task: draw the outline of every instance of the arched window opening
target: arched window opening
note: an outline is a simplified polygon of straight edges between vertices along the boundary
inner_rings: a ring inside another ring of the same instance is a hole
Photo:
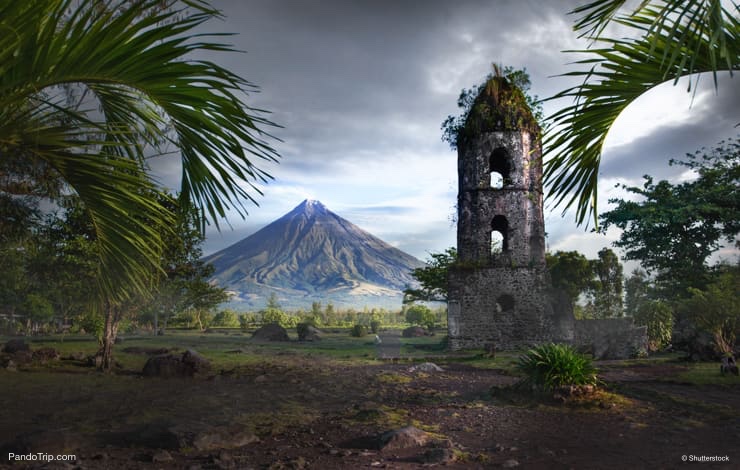
[[[503,147],[497,147],[492,153],[489,159],[489,166],[491,175],[491,187],[495,189],[500,189],[509,183],[511,175],[511,159],[508,151]]]
[[[508,232],[508,223],[507,218],[501,215],[498,215],[493,218],[491,226],[492,231],[491,238],[491,246],[492,254],[499,252],[504,252],[509,249],[508,242],[509,235]],[[494,251],[494,239],[497,239],[497,250]]]
[[[494,255],[501,253],[503,249],[503,243],[504,237],[502,233],[496,230],[491,232],[491,244],[490,246],[491,254]]]
[[[500,312],[505,312],[513,310],[515,306],[515,302],[514,297],[508,294],[504,294],[500,296],[496,299],[497,310]]]

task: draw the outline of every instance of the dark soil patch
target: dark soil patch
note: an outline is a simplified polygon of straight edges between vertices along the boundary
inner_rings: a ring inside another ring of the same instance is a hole
[[[79,469],[170,468],[306,468],[325,469],[388,468],[401,469],[424,468],[440,455],[446,468],[501,468],[505,464],[530,469],[675,468],[683,465],[681,455],[728,455],[730,468],[739,462],[740,421],[733,411],[739,408],[740,386],[695,386],[664,381],[678,372],[673,365],[628,366],[614,363],[603,367],[607,390],[614,393],[598,406],[577,406],[525,399],[518,404],[496,399],[491,393],[492,386],[505,387],[518,380],[500,370],[478,369],[462,363],[439,363],[444,371],[427,373],[409,372],[411,363],[354,365],[292,355],[276,361],[247,365],[203,379],[145,379],[138,376],[83,374],[70,375],[53,372],[0,372],[0,449],[5,460],[9,452],[65,452],[77,454]],[[437,447],[379,450],[375,438],[387,431],[412,425],[434,436]],[[246,444],[235,448],[198,450],[193,443],[226,432],[256,436]],[[723,468],[715,462],[701,468]]]

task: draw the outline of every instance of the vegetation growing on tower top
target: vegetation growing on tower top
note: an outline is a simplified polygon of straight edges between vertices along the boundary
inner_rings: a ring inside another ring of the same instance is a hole
[[[539,136],[544,118],[542,108],[537,96],[528,95],[531,83],[526,69],[518,70],[507,66],[502,69],[494,63],[494,72],[488,75],[481,84],[461,91],[457,104],[463,110],[459,116],[448,115],[441,127],[443,131],[442,140],[448,142],[452,149],[456,149],[459,143],[483,132],[521,130],[527,130]]]

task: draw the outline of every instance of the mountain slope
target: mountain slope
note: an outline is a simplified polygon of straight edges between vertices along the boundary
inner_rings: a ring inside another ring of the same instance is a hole
[[[213,280],[236,294],[241,302],[260,306],[264,304],[264,298],[274,291],[285,305],[303,306],[315,300],[333,301],[338,304],[359,306],[392,302],[397,305],[403,288],[415,283],[410,274],[411,269],[424,265],[421,261],[397,249],[330,211],[318,201],[306,200],[287,214],[248,237],[206,258],[215,268]]]

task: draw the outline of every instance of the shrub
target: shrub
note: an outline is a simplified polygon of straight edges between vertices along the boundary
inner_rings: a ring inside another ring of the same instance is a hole
[[[239,320],[237,315],[235,311],[229,309],[225,309],[216,314],[217,315],[213,318],[212,325],[215,326],[228,327],[230,328],[239,326]]]
[[[370,325],[371,332],[374,334],[377,334],[380,328],[381,324],[382,323],[378,320],[371,320]]]
[[[593,366],[590,359],[578,353],[571,346],[551,343],[538,346],[530,350],[518,359],[517,369],[525,374],[525,378],[521,381],[520,385],[543,391],[552,391],[564,386],[575,385],[596,385],[598,381],[596,375],[597,371]]]
[[[367,330],[365,326],[359,324],[355,324],[352,328],[350,332],[350,335],[354,337],[362,337],[366,335],[367,334]]]
[[[432,312],[430,308],[424,305],[417,305],[419,304],[410,306],[406,312],[406,321],[412,325],[419,325],[431,330],[434,326],[436,319],[436,315]]]

